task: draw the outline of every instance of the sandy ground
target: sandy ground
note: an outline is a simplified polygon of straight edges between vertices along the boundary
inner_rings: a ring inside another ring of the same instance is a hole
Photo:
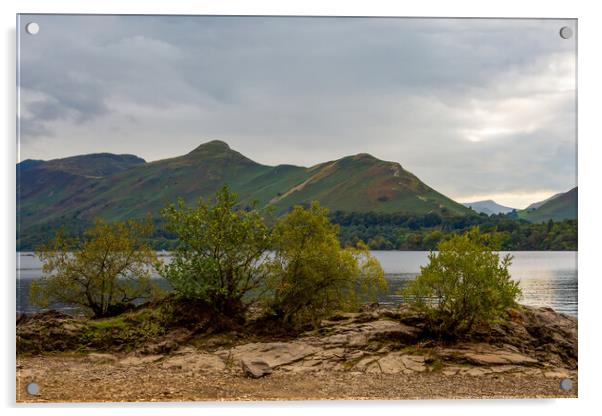
[[[18,357],[16,402],[124,402],[258,400],[345,400],[357,399],[378,400],[425,399],[532,398],[577,397],[577,372],[572,373],[573,389],[567,392],[560,389],[560,379],[524,374],[490,374],[478,376],[462,375],[447,376],[437,371],[407,375],[401,374],[375,374],[346,371],[312,372],[294,373],[279,371],[261,379],[250,379],[236,372],[205,373],[143,365],[124,367],[110,363],[92,362],[83,356],[52,356]],[[41,388],[38,395],[33,396],[26,394],[25,385],[35,381]]]

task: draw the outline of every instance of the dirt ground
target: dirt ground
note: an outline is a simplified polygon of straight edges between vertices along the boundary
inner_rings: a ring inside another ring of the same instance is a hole
[[[534,398],[577,397],[577,372],[571,372],[573,387],[570,391],[560,390],[560,379],[526,374],[446,375],[439,371],[409,374],[378,374],[348,371],[308,372],[299,373],[276,371],[270,375],[259,379],[252,379],[235,372],[196,372],[153,365],[117,366],[113,363],[91,361],[85,356],[71,356],[44,355],[29,357],[18,357],[16,402],[126,402],[254,400],[380,400],[425,399]],[[34,396],[27,394],[25,385],[35,381],[39,386],[39,394]]]

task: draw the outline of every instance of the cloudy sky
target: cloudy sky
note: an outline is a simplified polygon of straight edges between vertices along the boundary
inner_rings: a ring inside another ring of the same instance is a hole
[[[519,208],[576,185],[576,86],[575,77],[576,39],[563,40],[558,34],[561,26],[577,27],[574,20],[489,20],[457,19],[202,17],[21,15],[20,47],[20,158],[50,159],[93,152],[132,153],[150,161],[184,154],[203,142],[218,138],[252,159],[265,164],[291,163],[306,166],[361,152],[397,162],[431,186],[458,201],[490,199]],[[23,27],[32,20],[40,24],[38,35],[27,35]]]

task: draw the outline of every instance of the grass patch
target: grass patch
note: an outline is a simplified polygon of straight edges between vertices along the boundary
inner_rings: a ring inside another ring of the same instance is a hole
[[[431,354],[432,350],[429,348],[422,347],[418,342],[418,344],[412,345],[407,346],[401,349],[400,350],[400,351],[409,355],[417,355],[422,356],[426,355]]]
[[[439,357],[433,357],[426,365],[429,371],[434,372],[439,372],[443,369],[444,365],[443,360]]]
[[[141,309],[141,310],[130,312],[114,317],[89,321],[86,329],[83,333],[80,338],[81,347],[85,349],[100,349],[105,350],[112,347],[128,352],[147,342],[165,334],[166,330],[158,318],[156,312],[148,309]]]

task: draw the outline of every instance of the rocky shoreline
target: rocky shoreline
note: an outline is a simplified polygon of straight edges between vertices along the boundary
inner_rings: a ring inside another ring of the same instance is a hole
[[[35,340],[66,339],[82,330],[86,323],[80,318],[46,314],[21,320],[17,325],[18,350],[17,363],[17,401],[100,401],[220,400],[383,399],[552,397],[577,397],[577,319],[557,313],[548,308],[523,307],[510,311],[503,321],[477,330],[472,337],[451,344],[433,340],[426,335],[424,318],[405,306],[366,305],[358,313],[341,313],[322,321],[319,327],[289,338],[264,336],[256,337],[237,331],[208,334],[196,329],[174,328],[163,336],[129,351],[123,348],[96,352],[60,350],[54,346],[54,352],[24,351],[36,347]],[[26,395],[24,386],[31,381],[40,384],[40,395]],[[570,391],[560,390],[559,381],[566,378],[572,379],[573,387]],[[44,325],[51,328],[46,334],[39,328]]]

